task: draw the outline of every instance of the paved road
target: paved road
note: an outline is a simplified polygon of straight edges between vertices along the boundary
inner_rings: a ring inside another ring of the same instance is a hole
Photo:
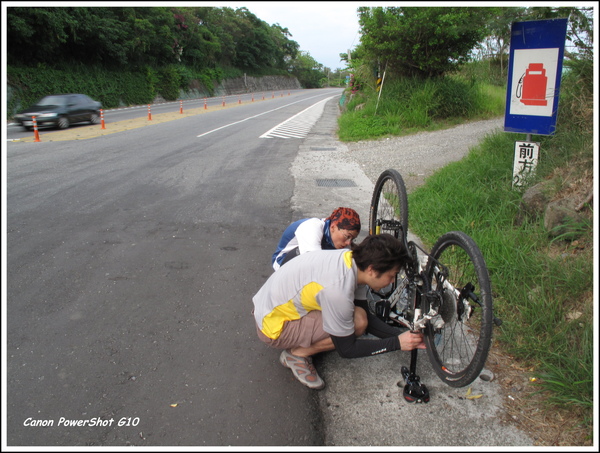
[[[157,115],[152,125],[115,133],[116,124],[107,123],[107,134],[84,140],[84,130],[100,130],[98,126],[41,134],[41,143],[25,142],[7,144],[7,236],[6,343],[6,412],[7,442],[14,446],[235,446],[322,445],[322,433],[316,394],[296,383],[257,338],[251,315],[251,298],[272,271],[269,258],[283,228],[292,220],[289,201],[294,191],[289,169],[302,139],[259,139],[259,135],[333,93],[322,92],[302,94],[161,123]],[[74,133],[77,139],[65,140],[64,133]],[[64,426],[81,421],[88,426]],[[52,422],[53,426],[31,426]]]

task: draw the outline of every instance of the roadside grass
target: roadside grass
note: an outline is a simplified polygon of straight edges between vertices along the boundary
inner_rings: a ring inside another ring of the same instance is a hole
[[[338,120],[339,129],[338,134],[341,141],[351,141],[375,139],[387,136],[401,136],[425,130],[430,131],[441,129],[467,121],[491,118],[504,114],[505,90],[496,86],[469,81],[458,76],[454,76],[439,80],[397,79],[385,81],[380,93],[366,84],[364,90],[350,96],[343,115]]]
[[[449,164],[428,178],[423,185],[409,194],[409,227],[429,248],[445,232],[459,230],[472,236],[484,255],[491,276],[495,314],[505,322],[494,330],[496,345],[518,361],[531,374],[546,409],[568,409],[571,425],[587,434],[585,443],[593,439],[593,412],[594,340],[593,329],[594,281],[593,218],[571,226],[568,233],[552,239],[540,218],[526,218],[518,223],[522,191],[512,188],[512,170],[515,141],[525,139],[524,135],[499,132],[488,136],[462,160]],[[345,113],[340,118],[340,135],[349,140],[365,140],[388,135],[403,135],[419,130],[432,130],[475,119],[500,116],[504,108],[504,90],[490,85],[473,85],[456,91],[469,99],[461,117],[449,118],[437,114],[439,105],[436,97],[443,89],[429,81],[416,86],[414,80],[386,87],[397,99],[380,103],[375,113],[376,96],[359,95],[352,101],[365,104],[361,110]],[[548,179],[554,199],[574,190],[589,191],[593,183],[593,135],[590,122],[572,126],[578,118],[567,108],[559,113],[559,124],[566,125],[553,136],[534,138],[541,143],[542,153],[534,182]],[[409,112],[401,112],[405,105],[412,105]],[[385,128],[387,122],[393,123],[393,128]],[[561,96],[561,105],[569,103]]]
[[[592,223],[583,222],[579,227],[577,243],[566,242],[560,238],[550,242],[548,233],[539,219],[528,220],[517,226],[514,220],[518,215],[521,192],[512,189],[512,160],[514,152],[514,137],[502,132],[488,137],[464,159],[444,167],[429,178],[426,183],[409,194],[409,226],[429,247],[445,231],[460,230],[472,236],[484,254],[491,278],[494,292],[495,310],[504,323],[496,330],[503,349],[524,361],[539,380],[540,387],[552,391],[549,401],[591,410],[593,402],[593,304],[591,291],[593,287],[593,247],[577,248],[581,244],[592,245]]]

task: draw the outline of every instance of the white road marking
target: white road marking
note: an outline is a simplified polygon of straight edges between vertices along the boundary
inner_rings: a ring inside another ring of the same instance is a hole
[[[270,113],[297,103],[306,101],[307,99],[303,99],[265,112],[243,119],[239,121],[228,124],[212,130],[206,132],[197,136],[198,138],[226,128],[261,116]],[[295,118],[313,107],[317,106],[320,104],[324,105],[324,102],[330,100],[333,96],[318,102],[299,113],[290,118],[261,136],[261,139],[265,135],[273,131],[278,127]],[[311,99],[315,97],[320,97],[320,95],[316,95],[308,99]],[[316,117],[313,122],[310,127],[316,122]],[[321,110],[317,116],[318,117],[322,111],[322,106]]]
[[[262,138],[304,138],[314,125],[323,112],[324,106],[327,101],[333,98],[333,96],[316,103],[276,126],[264,134],[259,137]]]

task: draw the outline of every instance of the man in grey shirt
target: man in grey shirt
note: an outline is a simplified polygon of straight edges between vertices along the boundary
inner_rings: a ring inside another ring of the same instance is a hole
[[[297,379],[306,386],[315,389],[324,388],[324,383],[313,366],[311,355],[336,349],[342,357],[350,358],[368,356],[396,350],[425,349],[422,333],[403,332],[384,323],[366,310],[365,296],[367,285],[376,291],[391,284],[407,258],[407,253],[401,241],[388,234],[370,235],[350,250],[319,250],[296,257],[272,275],[253,298],[254,308],[253,312],[259,338],[269,346],[282,350],[279,363],[291,369]],[[358,339],[366,332],[379,336],[377,340]]]

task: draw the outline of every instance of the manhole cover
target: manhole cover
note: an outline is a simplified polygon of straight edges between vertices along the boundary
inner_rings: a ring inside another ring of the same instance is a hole
[[[355,187],[356,185],[353,180],[345,179],[316,179],[317,186],[324,187]]]

